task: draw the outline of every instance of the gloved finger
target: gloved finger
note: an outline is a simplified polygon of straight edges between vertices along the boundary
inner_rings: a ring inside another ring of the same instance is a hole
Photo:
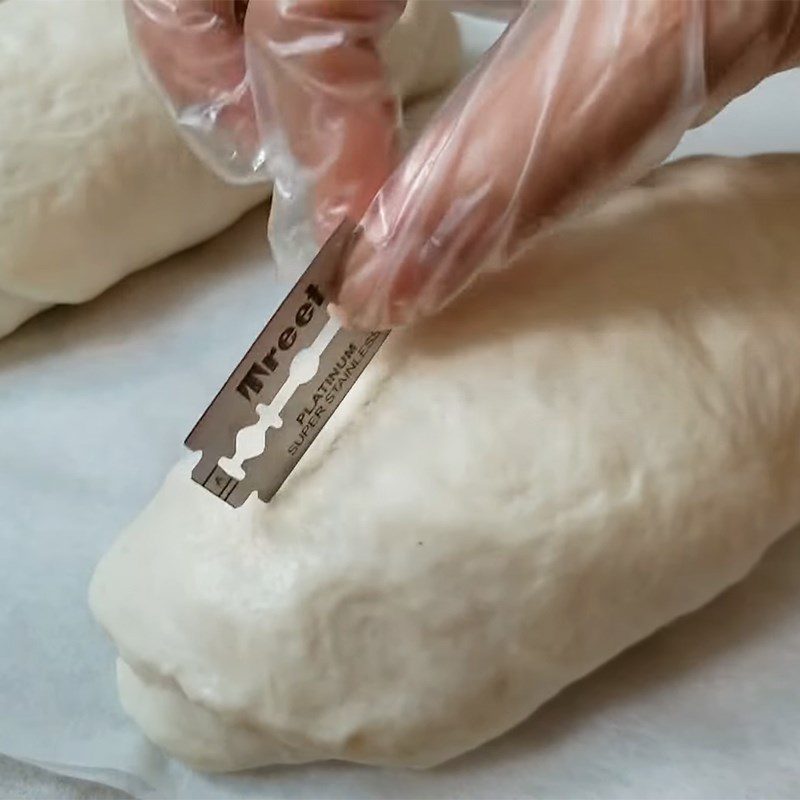
[[[160,92],[183,134],[206,161],[231,180],[249,180],[254,171],[253,165],[258,163],[259,144],[253,104],[247,80],[242,25],[244,4],[233,0],[126,0],[125,8],[129,31],[145,70]]]
[[[396,163],[399,104],[386,78],[377,45],[380,37],[402,12],[406,0],[252,0],[247,4],[230,0],[126,0],[129,28],[148,74],[158,86],[181,131],[197,153],[225,179],[235,182],[275,180],[276,205],[300,208],[314,216],[318,238],[322,241],[344,217],[358,218]]]
[[[608,190],[637,179],[666,156],[686,130],[733,85],[747,88],[784,63],[788,33],[771,19],[770,32],[752,39],[754,7],[770,4],[662,1],[600,3],[591,1],[554,5],[540,18],[537,7],[528,7],[483,64],[452,99],[403,164],[381,190],[362,221],[363,232],[347,264],[338,298],[348,323],[367,328],[383,328],[408,322],[438,310],[488,265],[507,263],[548,221],[579,209]],[[739,5],[748,12],[737,17],[731,7]],[[733,29],[739,38],[739,47],[730,44]],[[741,60],[759,48],[759,58]],[[743,17],[750,19],[750,40]]]
[[[378,40],[402,12],[405,0],[295,0],[291,2],[251,2],[245,22],[246,54],[262,138],[269,138],[269,124],[279,127],[291,153],[306,174],[306,180],[313,188],[313,210],[319,238],[324,239],[345,216],[358,219],[395,165],[397,157],[398,100],[389,86],[377,46]]]

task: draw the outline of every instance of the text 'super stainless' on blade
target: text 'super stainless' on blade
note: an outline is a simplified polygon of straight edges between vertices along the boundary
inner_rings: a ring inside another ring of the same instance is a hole
[[[319,423],[307,428],[302,447],[289,449],[283,445],[283,439],[295,426],[292,422],[307,404],[306,394],[317,386],[317,377],[299,387],[288,400],[281,415],[285,427],[267,432],[267,451],[244,462],[245,478],[240,482],[218,465],[220,458],[234,456],[238,431],[258,421],[258,407],[272,402],[288,379],[294,357],[313,344],[329,320],[328,306],[331,300],[333,283],[346,250],[351,243],[354,229],[350,223],[343,223],[330,238],[244,356],[186,439],[186,444],[192,451],[202,451],[201,459],[192,471],[192,479],[231,505],[240,506],[253,490],[265,501],[274,494],[367,364],[385,337],[385,333],[361,334],[339,330],[320,357],[319,377],[327,374],[340,359],[358,353],[357,364],[349,365],[347,378],[335,394],[335,401],[319,412]],[[284,429],[286,433],[276,437]]]
[[[265,438],[266,446],[262,453],[244,462],[245,478],[240,482],[234,481],[225,488],[222,498],[232,506],[239,507],[255,490],[262,501],[269,502],[294,468],[373,357],[389,332],[355,332],[340,328],[320,356],[319,367],[313,379],[297,388],[280,413],[282,424],[279,428],[272,427],[267,430]]]

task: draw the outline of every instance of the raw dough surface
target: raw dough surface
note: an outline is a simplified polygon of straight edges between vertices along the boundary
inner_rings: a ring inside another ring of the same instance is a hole
[[[741,160],[710,159],[678,163],[543,239],[514,269],[486,278],[443,315],[412,330],[395,333],[271,505],[252,500],[236,513],[189,481],[187,462],[177,466],[149,507],[121,536],[97,568],[90,591],[92,611],[119,648],[118,678],[122,704],[152,740],[201,770],[230,770],[278,762],[342,759],[373,764],[431,766],[475,747],[515,725],[562,688],[676,617],[694,610],[749,572],[768,545],[800,519],[800,155]]]
[[[55,303],[77,303],[92,298],[128,274],[214,235],[269,195],[269,186],[234,187],[225,185],[197,160],[178,136],[158,100],[139,75],[130,53],[118,0],[9,0],[0,3],[0,302],[0,337],[40,310]],[[388,67],[402,95],[408,98],[446,85],[459,69],[459,47],[454,22],[441,3],[413,2],[384,42]]]

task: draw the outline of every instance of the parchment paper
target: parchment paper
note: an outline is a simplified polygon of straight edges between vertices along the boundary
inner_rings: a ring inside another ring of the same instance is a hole
[[[113,651],[87,613],[86,588],[93,566],[123,526],[141,510],[179,455],[185,434],[286,291],[273,280],[265,244],[264,210],[255,212],[221,237],[124,282],[94,303],[75,309],[55,309],[0,343],[0,592],[0,752],[65,774],[88,778],[141,796],[301,798],[493,798],[534,797],[631,798],[792,797],[800,795],[800,532],[785,537],[746,581],[703,610],[668,628],[566,691],[514,732],[438,770],[414,773],[329,764],[210,778],[193,773],[149,745],[119,709],[113,679]],[[778,76],[683,143],[680,153],[709,151],[733,153],[800,148],[800,74]]]

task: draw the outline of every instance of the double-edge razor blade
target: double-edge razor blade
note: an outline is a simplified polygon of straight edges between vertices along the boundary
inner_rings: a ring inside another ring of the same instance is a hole
[[[259,421],[259,408],[269,406],[289,379],[292,363],[297,355],[311,348],[325,328],[329,332],[329,306],[338,269],[354,236],[354,226],[344,222],[328,240],[227,380],[185,441],[190,450],[203,452],[192,472],[192,479],[233,507],[239,507],[255,491],[264,503],[271,499],[302,457],[384,341],[389,332],[357,332],[339,328],[322,350],[314,377],[298,386],[279,408],[280,426],[267,428],[263,452],[242,462],[238,478],[220,464],[220,459],[232,458],[236,452],[238,432]]]

